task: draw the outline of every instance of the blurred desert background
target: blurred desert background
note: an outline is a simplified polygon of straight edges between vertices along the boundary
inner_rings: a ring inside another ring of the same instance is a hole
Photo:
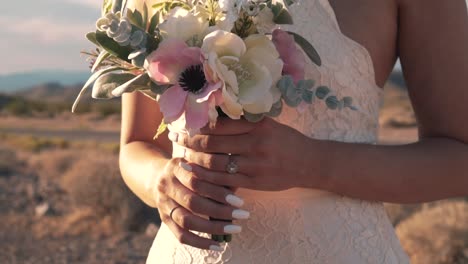
[[[160,223],[156,210],[147,207],[134,196],[123,183],[118,167],[120,116],[120,100],[106,101],[83,100],[76,114],[70,113],[71,104],[89,73],[87,62],[79,56],[79,51],[91,49],[82,36],[91,28],[99,14],[100,1],[88,0],[51,0],[35,1],[27,0],[29,8],[24,9],[25,1],[8,1],[2,4],[7,12],[0,13],[0,33],[4,41],[0,42],[1,58],[10,63],[0,64],[0,263],[143,263]],[[406,251],[415,264],[431,264],[468,263],[468,199],[460,198],[424,204],[400,205],[386,204],[389,216]],[[385,99],[380,115],[380,127],[379,144],[407,144],[418,140],[416,122],[402,74],[398,65],[385,86]]]

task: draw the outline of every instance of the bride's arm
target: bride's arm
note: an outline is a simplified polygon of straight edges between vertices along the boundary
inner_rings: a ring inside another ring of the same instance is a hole
[[[268,118],[256,126],[246,122],[223,120],[217,128],[204,130],[205,135],[188,138],[179,137],[177,142],[193,150],[187,152],[188,161],[201,166],[194,166],[193,176],[216,184],[262,190],[282,190],[295,187],[317,188],[361,199],[405,203],[420,202],[468,195],[468,18],[465,0],[442,1],[432,0],[399,0],[399,53],[409,88],[410,96],[418,119],[421,140],[417,143],[400,146],[382,146],[324,141],[310,139]],[[236,157],[241,174],[233,176],[212,172],[223,170],[228,158],[218,155],[209,155],[210,152],[240,154]]]
[[[465,0],[449,1],[401,0],[399,28],[399,50],[401,61],[409,89],[409,93],[416,113],[419,125],[420,141],[406,146],[371,146],[329,143],[326,147],[330,153],[328,176],[324,188],[336,192],[360,198],[396,202],[417,202],[449,197],[468,195],[468,18]]]
[[[156,207],[155,200],[153,195],[148,187],[148,182],[155,173],[161,173],[166,164],[169,160],[172,147],[166,135],[162,135],[156,141],[152,139],[156,129],[159,125],[157,122],[161,120],[162,116],[155,102],[143,95],[138,93],[124,94],[122,101],[123,108],[122,117],[120,164],[122,175],[125,182],[134,193],[147,204],[152,207]]]

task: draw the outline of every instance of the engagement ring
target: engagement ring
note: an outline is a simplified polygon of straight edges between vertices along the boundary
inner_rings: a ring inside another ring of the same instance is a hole
[[[238,172],[239,168],[237,164],[234,160],[232,155],[229,155],[229,161],[226,167],[226,169],[227,173],[232,174],[236,174]]]

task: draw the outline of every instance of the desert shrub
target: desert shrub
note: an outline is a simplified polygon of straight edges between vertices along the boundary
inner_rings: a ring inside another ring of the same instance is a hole
[[[62,183],[62,187],[71,194],[72,199],[77,206],[83,206],[92,207],[97,215],[103,216],[108,215],[112,216],[116,224],[127,230],[137,231],[143,230],[152,218],[156,215],[155,211],[151,210],[138,199],[126,186],[121,177],[118,165],[118,159],[116,155],[109,155],[105,156],[100,153],[87,153],[87,156],[74,163],[70,170],[64,176]]]
[[[406,220],[402,221],[397,228],[397,233],[401,241],[404,248],[411,258],[411,263],[416,264],[457,264],[468,263],[468,202],[464,201],[444,201],[425,207]]]
[[[113,101],[110,101],[106,102],[97,102],[94,106],[95,111],[99,114],[101,118],[105,118],[112,115],[119,114],[121,113],[121,106],[119,103],[111,102]]]
[[[0,176],[7,176],[14,172],[18,170],[21,165],[20,161],[17,158],[16,153],[12,150],[5,148],[0,147]]]
[[[45,138],[33,136],[24,136],[20,137],[9,137],[9,143],[14,146],[23,150],[35,152],[39,152],[48,149],[65,149],[69,148],[70,144],[68,141],[62,138]]]
[[[83,155],[80,151],[68,149],[54,149],[45,151],[44,151],[35,155],[31,155],[29,159],[29,165],[41,178],[46,179],[58,180],[69,170],[76,161],[80,154]]]
[[[26,101],[22,100],[14,100],[5,105],[5,109],[7,112],[13,115],[18,116],[29,116],[32,114],[32,110],[31,107]]]

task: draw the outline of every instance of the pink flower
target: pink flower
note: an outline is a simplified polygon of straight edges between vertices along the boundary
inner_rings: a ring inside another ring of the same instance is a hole
[[[161,95],[158,101],[160,109],[163,114],[165,123],[169,124],[176,121],[185,123],[185,128],[191,135],[196,133],[209,122],[213,122],[217,119],[216,108],[217,102],[215,92],[222,86],[221,82],[213,83],[210,78],[206,79],[201,50],[197,47],[188,47],[186,43],[180,40],[174,39],[169,39],[162,42],[157,50],[151,53],[147,58],[145,67],[153,81],[159,84],[168,84],[173,85]]]
[[[282,30],[277,29],[272,32],[272,40],[276,48],[280,55],[281,60],[284,62],[283,71],[282,69],[283,75],[290,75],[296,83],[300,80],[303,80],[305,76],[305,58],[303,52],[297,47],[295,42],[293,36]]]

